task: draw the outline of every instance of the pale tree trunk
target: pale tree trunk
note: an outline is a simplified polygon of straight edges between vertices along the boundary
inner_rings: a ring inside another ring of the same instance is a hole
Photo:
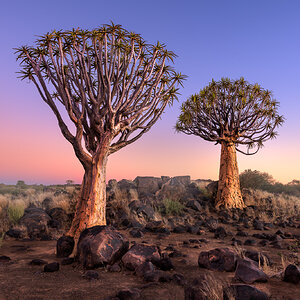
[[[75,214],[71,227],[67,235],[74,237],[75,241],[77,242],[81,232],[87,228],[92,227],[98,225],[106,225],[106,173],[107,157],[107,153],[103,153],[97,157],[97,159],[94,158],[91,165],[85,167],[85,172],[83,180],[81,187],[80,195],[77,202]]]
[[[221,142],[221,150],[220,169],[219,176],[218,189],[216,201],[216,207],[233,208],[241,208],[245,207],[240,189],[239,174],[237,163],[236,155],[236,151],[235,144],[231,142]]]

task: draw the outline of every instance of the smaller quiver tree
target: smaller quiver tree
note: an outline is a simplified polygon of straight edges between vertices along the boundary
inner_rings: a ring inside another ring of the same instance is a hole
[[[41,37],[36,41],[35,46],[24,46],[16,49],[17,58],[20,62],[22,79],[28,79],[33,82],[44,102],[49,105],[56,117],[63,136],[72,144],[75,153],[85,171],[74,219],[68,234],[77,239],[81,231],[88,227],[106,224],[106,163],[109,155],[134,142],[147,132],[158,119],[168,104],[171,104],[178,94],[178,84],[182,84],[184,76],[174,70],[168,63],[173,63],[174,53],[167,50],[163,44],[149,45],[137,34],[125,30],[119,25],[110,24],[91,31],[76,29],[69,31],[54,31]],[[63,117],[67,115],[71,122],[66,122]],[[73,130],[68,129],[71,123]]]
[[[278,114],[278,103],[272,97],[271,92],[262,88],[257,84],[250,84],[242,78],[234,81],[223,77],[219,82],[213,81],[198,94],[193,95],[182,105],[181,112],[176,125],[176,130],[191,135],[195,135],[200,137],[207,141],[214,142],[221,145],[221,153],[219,177],[217,196],[215,201],[216,207],[233,208],[243,208],[244,204],[241,193],[239,179],[239,175],[236,154],[236,150],[247,155],[253,155],[263,146],[263,142],[276,137],[277,133],[274,129],[283,123],[283,117]],[[242,145],[246,149],[241,149]]]

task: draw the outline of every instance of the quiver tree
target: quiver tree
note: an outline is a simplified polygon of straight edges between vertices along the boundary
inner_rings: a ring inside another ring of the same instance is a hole
[[[88,227],[106,224],[105,212],[106,208],[106,167],[108,156],[129,144],[135,141],[148,131],[161,115],[164,110],[178,95],[178,84],[182,84],[184,77],[180,73],[176,73],[169,63],[173,63],[174,53],[166,50],[163,44],[149,45],[137,34],[126,31],[119,25],[112,24],[90,31],[76,29],[71,31],[54,31],[39,38],[32,47],[24,46],[16,49],[17,58],[20,62],[22,79],[28,79],[33,82],[44,102],[49,105],[56,117],[62,134],[72,145],[76,155],[85,171],[81,188],[81,193],[77,203],[76,210],[69,234],[77,239],[81,231]],[[64,119],[64,115],[71,120],[67,123]],[[71,123],[73,130],[69,129]]]
[[[218,82],[213,81],[198,94],[193,95],[181,106],[181,113],[176,125],[176,130],[183,132],[189,135],[195,135],[200,137],[207,141],[214,142],[221,145],[221,153],[218,190],[216,200],[216,207],[234,208],[243,208],[244,204],[240,190],[239,175],[236,157],[236,151],[249,155],[255,154],[263,146],[263,142],[276,137],[275,128],[283,123],[283,117],[278,114],[278,103],[273,99],[270,91],[262,89],[258,84],[250,84],[242,78],[235,81],[225,78]]]

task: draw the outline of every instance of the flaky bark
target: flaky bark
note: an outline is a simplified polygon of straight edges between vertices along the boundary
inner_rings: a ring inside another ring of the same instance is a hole
[[[77,202],[75,214],[71,227],[67,235],[73,236],[77,242],[80,234],[84,229],[98,225],[106,225],[106,175],[107,153],[103,153],[102,155],[89,166],[86,169],[82,183],[80,195]]]
[[[238,166],[237,164],[235,144],[231,142],[227,142],[223,141],[221,144],[221,152],[220,169],[219,176],[218,189],[216,201],[216,207],[235,208],[241,208],[245,207],[241,193],[240,187]]]

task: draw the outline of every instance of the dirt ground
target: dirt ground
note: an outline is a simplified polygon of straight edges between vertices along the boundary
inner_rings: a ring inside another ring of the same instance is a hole
[[[42,259],[48,262],[61,261],[55,254],[56,241],[22,241],[10,240],[3,242],[0,252],[0,256],[5,255],[10,257],[12,261],[0,263],[0,300],[7,300],[22,299],[26,300],[49,299],[104,299],[109,296],[114,296],[120,289],[137,287],[142,290],[141,299],[153,299],[157,300],[164,299],[180,300],[184,298],[184,288],[172,282],[168,283],[146,283],[131,272],[123,269],[120,273],[109,272],[104,268],[96,269],[101,277],[97,280],[88,280],[83,277],[85,270],[76,263],[69,265],[60,265],[59,272],[49,273],[43,272],[43,266],[33,266],[28,263],[33,259]],[[235,249],[231,244],[232,237],[227,237],[223,240],[218,240],[213,237],[213,233],[206,232],[201,235],[183,234],[172,234],[163,238],[155,234],[148,233],[142,238],[131,238],[127,231],[121,231],[130,241],[143,242],[159,245],[163,253],[167,246],[172,245],[184,254],[184,257],[171,258],[175,268],[169,274],[180,273],[188,280],[204,274],[212,274],[216,281],[220,281],[223,285],[232,282],[235,272],[225,272],[211,271],[199,268],[197,264],[198,254],[202,251],[223,247]],[[264,247],[252,246],[240,246],[237,250],[246,249],[259,250],[268,255],[275,264],[270,268],[268,275],[276,275],[271,277],[267,283],[258,283],[253,285],[270,295],[272,299],[286,299],[295,300],[300,299],[300,286],[282,281],[279,274],[283,267],[281,257],[285,257],[284,264],[299,261],[299,254],[297,250],[275,249],[268,246]],[[208,243],[203,242],[198,243],[182,243],[190,239],[206,239]],[[300,229],[291,228],[286,231],[299,234]],[[293,244],[295,240],[284,240],[284,243]],[[228,226],[226,229],[236,233],[233,227]],[[254,233],[262,233],[254,230],[248,232],[250,236]],[[250,237],[236,237],[243,241]],[[277,230],[269,230],[268,233],[273,233]]]

